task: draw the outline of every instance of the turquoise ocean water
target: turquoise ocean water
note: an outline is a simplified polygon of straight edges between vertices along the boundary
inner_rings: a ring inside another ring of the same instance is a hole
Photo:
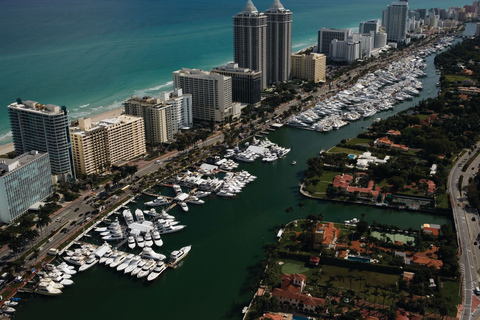
[[[10,128],[7,113],[7,106],[18,98],[67,106],[72,118],[96,114],[121,106],[122,101],[132,95],[154,94],[171,89],[172,72],[183,67],[208,69],[232,61],[233,52],[232,27],[232,16],[242,10],[247,1],[181,0],[177,1],[151,0],[1,0],[0,8],[0,145],[11,141]],[[358,23],[363,20],[381,17],[381,10],[386,8],[390,1],[380,0],[359,1],[355,0],[336,1],[318,0],[282,0],[283,5],[293,12],[293,51],[316,44],[317,30],[323,27],[358,27]],[[459,0],[409,1],[410,8],[420,8],[462,6],[467,3]],[[266,10],[274,0],[257,0],[253,2],[260,12]]]

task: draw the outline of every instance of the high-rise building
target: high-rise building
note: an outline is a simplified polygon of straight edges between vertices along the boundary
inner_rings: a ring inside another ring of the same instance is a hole
[[[78,119],[78,127],[70,127],[70,134],[72,139],[75,168],[79,173],[86,174],[101,172],[103,168],[109,167],[119,161],[127,161],[146,153],[144,125],[143,118],[127,115],[122,115],[112,119],[105,119],[93,125],[90,118],[82,118]]]
[[[318,32],[318,41],[317,52],[324,54],[327,56],[331,55],[330,49],[330,45],[332,42],[332,40],[345,41],[352,33],[351,29],[339,29],[321,28]]]
[[[386,12],[387,19],[386,26],[387,40],[395,42],[405,42],[406,38],[407,25],[408,7],[408,1],[401,1],[399,2],[392,2],[387,8],[387,14]]]
[[[325,81],[326,61],[326,56],[322,54],[314,53],[307,54],[301,53],[292,54],[292,78],[305,79],[316,82],[321,82]]]
[[[419,19],[421,19],[425,20],[427,12],[427,10],[425,9],[415,9],[414,11],[418,12],[419,14]]]
[[[259,103],[261,99],[262,79],[262,73],[259,71],[239,67],[238,63],[228,63],[227,66],[220,66],[211,70],[211,73],[221,74],[232,78],[232,101],[250,104],[254,104]]]
[[[206,71],[195,69],[190,69],[185,68],[173,72],[173,76],[174,88],[181,88],[184,93],[192,95],[192,108],[193,118],[202,121],[209,121],[222,122],[228,116],[232,115],[232,78],[230,77],[218,74],[212,74]]]
[[[379,19],[373,19],[369,20],[360,22],[359,27],[359,33],[362,34],[368,34],[372,31],[376,32],[380,32],[379,31],[380,22]]]
[[[261,71],[262,80],[261,81],[261,89],[265,88],[267,85],[267,50],[266,46],[267,42],[267,16],[263,13],[259,13],[257,9],[253,4],[251,0],[248,1],[242,12],[241,12],[234,16],[234,62],[238,63],[238,66],[242,68],[246,68],[257,71]]]
[[[289,10],[284,8],[279,0],[274,0],[274,1],[270,8],[265,11],[265,15],[267,16],[267,84],[275,84],[280,83],[289,79],[291,74],[292,34],[292,12]]]
[[[139,97],[133,96],[128,100],[124,101],[125,114],[141,117],[144,119],[145,133],[145,137],[146,141],[155,144],[163,143],[169,141],[174,141],[174,136],[181,129],[189,128],[193,126],[192,101],[192,94],[182,94],[182,89],[177,89],[172,92],[161,93],[160,98],[144,97]]]
[[[21,101],[19,98],[16,103],[13,103],[8,106],[10,122],[11,125],[16,156],[35,150],[41,152],[47,152],[50,160],[51,170],[55,182],[59,180],[64,181],[68,181],[75,178],[75,174],[73,160],[66,108],[50,104],[46,105],[38,103],[34,101]]]
[[[42,201],[53,193],[52,176],[49,158],[47,153],[39,153],[36,151],[31,151],[18,156],[13,159],[0,159],[0,222],[5,223],[9,223],[19,217],[35,204]]]

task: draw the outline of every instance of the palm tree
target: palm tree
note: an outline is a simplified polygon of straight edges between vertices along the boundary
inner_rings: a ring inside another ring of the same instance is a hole
[[[362,284],[361,282],[367,279],[365,277],[362,273],[361,275],[357,277],[357,279],[359,282],[359,291],[361,290]]]
[[[320,222],[318,223],[322,223],[324,218],[324,215],[321,213],[320,212],[317,216],[317,220]]]
[[[372,293],[374,296],[374,309],[376,308],[376,304],[377,298],[379,294],[378,290],[378,286],[376,284],[374,287],[374,292]]]
[[[350,272],[347,277],[349,278],[350,288],[351,291],[352,289],[352,283],[353,279],[356,279],[356,277]]]
[[[300,213],[301,213],[305,205],[304,203],[300,202],[296,205],[300,208]]]
[[[32,258],[35,259],[35,264],[37,260],[37,259],[39,256],[40,250],[39,248],[35,248],[32,253]]]

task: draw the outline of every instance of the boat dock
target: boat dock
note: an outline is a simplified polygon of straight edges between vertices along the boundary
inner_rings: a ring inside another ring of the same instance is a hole
[[[146,191],[142,191],[142,194],[149,196],[156,197],[163,196],[160,194],[156,194],[152,192]]]

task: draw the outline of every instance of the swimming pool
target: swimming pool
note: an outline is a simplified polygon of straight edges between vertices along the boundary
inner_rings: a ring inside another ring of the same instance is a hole
[[[366,263],[370,263],[370,258],[355,256],[348,256],[347,259],[348,260],[356,261]]]
[[[293,320],[311,320],[312,318],[310,317],[308,318],[297,316],[294,315],[292,319]]]

